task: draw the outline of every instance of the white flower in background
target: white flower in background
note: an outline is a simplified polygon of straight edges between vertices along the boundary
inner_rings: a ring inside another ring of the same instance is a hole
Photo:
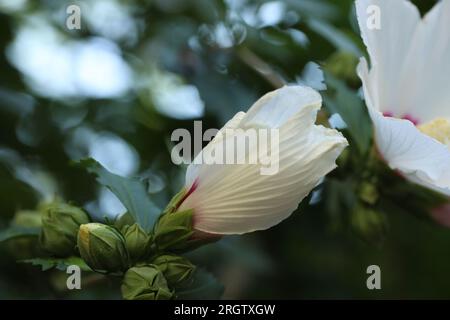
[[[321,181],[324,176],[336,167],[335,160],[347,145],[346,139],[338,131],[314,124],[317,113],[321,106],[321,96],[311,88],[299,86],[288,86],[266,94],[251,107],[247,113],[239,112],[222,128],[221,132],[232,130],[233,134],[228,136],[218,134],[197,157],[201,157],[204,153],[220,152],[223,147],[222,139],[238,139],[244,129],[278,129],[279,139],[277,146],[265,146],[270,149],[278,146],[277,173],[270,175],[260,174],[261,164],[199,164],[195,161],[188,167],[186,175],[186,185],[187,194],[179,206],[179,210],[194,209],[194,229],[215,234],[240,234],[270,228],[288,217],[315,186]],[[250,145],[245,156],[249,156],[256,151],[256,145]],[[260,139],[259,144],[265,141]],[[227,153],[228,149],[222,150]]]
[[[403,0],[357,0],[356,4],[357,14],[362,37],[370,55],[370,71],[366,61],[363,57],[358,67],[358,73],[363,83],[364,94],[367,106],[374,125],[376,142],[379,152],[391,168],[399,171],[409,180],[450,196],[450,9],[450,0],[444,0],[436,4],[432,10],[422,19],[418,10],[411,2]],[[372,10],[369,8],[379,8],[380,28],[371,28],[367,22]]]
[[[164,115],[177,119],[190,119],[202,117],[204,113],[204,103],[201,98],[198,90],[194,85],[185,84],[183,79],[176,74],[162,70],[156,67],[152,67],[147,78],[142,83],[144,90],[149,90],[151,100],[157,111]]]

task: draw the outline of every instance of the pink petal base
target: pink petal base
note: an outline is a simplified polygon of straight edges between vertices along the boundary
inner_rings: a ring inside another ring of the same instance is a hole
[[[434,220],[440,224],[446,227],[450,227],[450,203],[447,203],[431,210],[431,215]]]
[[[191,240],[199,240],[208,242],[211,241],[211,242],[219,240],[221,237],[222,239],[222,235],[218,234],[209,233],[197,230],[194,230],[194,232],[190,239]]]
[[[406,114],[399,118],[402,119],[411,121],[416,127],[420,122],[419,119],[409,114]],[[385,111],[387,112],[383,112],[383,116],[388,117],[394,117],[394,114],[391,112],[389,111]]]

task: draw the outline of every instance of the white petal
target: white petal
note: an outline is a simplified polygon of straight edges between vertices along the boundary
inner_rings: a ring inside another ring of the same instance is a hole
[[[188,167],[186,173],[186,185],[189,189],[192,185],[194,183],[195,179],[198,175],[198,171],[201,166],[201,162],[196,161],[200,158],[202,158],[204,153],[212,148],[217,144],[221,142],[222,135],[218,133],[208,145],[198,154],[194,160]],[[238,127],[241,121],[245,115],[245,112],[238,112],[233,118],[229,120],[219,132],[222,133],[227,129],[233,129]]]
[[[374,102],[374,107],[382,111],[388,111],[392,112],[396,115],[402,116],[407,106],[403,105],[398,93],[398,91],[402,85],[402,72],[405,58],[408,53],[416,27],[420,19],[420,15],[416,7],[408,1],[400,0],[357,0],[356,5],[357,15],[362,37],[370,55],[371,65],[371,77],[374,82],[377,89],[377,95]],[[380,18],[380,29],[368,29],[368,21],[373,13],[370,8],[379,8]]]
[[[427,122],[439,117],[445,117],[450,118],[450,92],[449,88],[450,78],[450,0],[443,0],[436,4],[432,10],[425,16],[416,32],[413,44],[408,58],[405,62],[405,81],[411,81],[412,85],[408,86],[409,90],[417,94],[407,94],[406,102],[410,107],[410,113],[415,116],[423,122]]]
[[[450,78],[450,38],[448,34],[450,27],[450,0],[441,1],[421,20],[417,9],[409,1],[399,0],[358,0],[356,5],[360,28],[371,59],[371,68],[369,72],[366,60],[362,58],[358,68],[358,74],[362,80],[366,103],[375,127],[375,135],[379,150],[391,168],[400,170],[410,180],[445,194],[450,193],[450,152],[447,146],[420,132],[411,122],[382,116],[377,110],[384,112],[390,112],[397,117],[410,116],[424,122],[440,117],[450,117],[450,91],[448,85]],[[374,4],[380,8],[381,18],[381,30],[368,30],[367,25],[367,7]]]
[[[280,126],[290,118],[293,114],[297,112],[302,108],[310,105],[320,107],[322,99],[319,93],[311,88],[304,86],[286,86],[268,93],[254,103],[247,113],[240,111],[232,119],[228,121],[220,131],[222,133],[227,129],[257,127],[269,127],[276,128]],[[186,186],[189,188],[194,182],[196,176],[198,175],[199,165],[197,159],[195,159],[188,167],[186,175]],[[195,158],[202,158],[203,154],[212,148],[216,144],[222,142],[222,135],[218,134]]]
[[[416,174],[412,174],[408,175],[405,175],[406,178],[412,182],[416,183],[425,187],[433,190],[439,193],[441,193],[445,195],[450,196],[450,188],[441,188],[436,186],[435,184],[431,183],[428,182],[423,179],[419,179]],[[450,215],[450,210],[449,213]]]
[[[358,0],[356,4],[358,19],[363,39],[368,49],[371,62],[370,75],[362,79],[366,87],[371,87],[368,93],[372,96],[365,98],[372,100],[372,107],[383,112],[390,112],[397,117],[410,116],[422,122],[426,122],[438,117],[450,117],[450,91],[447,87],[450,77],[450,38],[448,34],[450,27],[450,0],[444,0],[440,2],[421,20],[417,9],[410,1],[400,0]],[[370,16],[367,12],[368,8],[373,5],[380,7],[381,29],[368,29],[367,20]]]
[[[239,127],[248,128],[249,125],[260,127],[276,126],[281,124],[280,131],[278,173],[271,175],[261,175],[261,164],[245,164],[203,165],[198,168],[196,177],[189,177],[189,181],[197,181],[197,188],[181,205],[180,210],[194,208],[195,216],[194,226],[197,230],[219,234],[240,234],[269,228],[286,218],[296,209],[299,203],[319,182],[325,175],[335,167],[335,160],[347,144],[345,138],[337,131],[314,125],[317,111],[319,107],[316,93],[303,87],[295,87],[299,92],[282,89],[265,96],[253,106],[240,122]],[[249,152],[256,152],[258,143],[250,144]],[[297,100],[284,99],[284,94]],[[220,144],[216,143],[211,148],[221,148]],[[296,111],[292,111],[292,105],[296,105]],[[266,104],[270,105],[273,109],[265,108]],[[225,140],[235,138],[226,136]],[[269,113],[273,117],[266,117]],[[303,100],[297,99],[303,96]],[[289,113],[290,117],[285,116]]]
[[[301,86],[284,86],[284,87],[266,94],[251,107],[242,121],[240,125],[241,128],[260,126],[265,126],[273,128],[279,128],[302,107],[311,105],[320,107],[322,99],[319,93],[312,88]]]
[[[428,136],[420,132],[411,121],[389,117],[385,117],[379,112],[369,109],[375,128],[375,138],[380,152],[392,169],[397,169],[404,173],[407,178],[428,187],[432,186],[436,189],[445,189],[450,190],[450,151],[447,146]]]
[[[364,94],[364,98],[366,105],[369,110],[384,111],[379,108],[380,103],[379,102],[379,97],[377,84],[376,79],[376,75],[373,71],[369,73],[368,66],[367,62],[365,58],[361,58],[359,63],[357,67],[357,73],[362,81],[363,88]]]

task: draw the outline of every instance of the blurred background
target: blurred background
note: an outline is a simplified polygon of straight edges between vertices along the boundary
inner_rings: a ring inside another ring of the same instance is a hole
[[[193,120],[203,120],[203,129],[219,128],[238,111],[245,110],[261,95],[286,83],[307,85],[323,92],[326,111],[321,116],[329,120],[332,126],[343,129],[353,146],[343,156],[351,159],[351,166],[345,164],[287,220],[272,229],[239,237],[229,237],[193,252],[191,258],[214,274],[225,286],[224,298],[450,298],[450,231],[416,217],[392,203],[386,204],[387,209],[369,222],[352,218],[354,202],[348,201],[359,188],[371,142],[371,128],[359,92],[360,84],[354,69],[359,57],[366,54],[360,39],[352,0],[287,0],[279,1],[245,0],[96,0],[72,1],[50,0],[0,0],[0,229],[31,216],[24,213],[56,197],[82,206],[98,220],[115,216],[125,211],[120,202],[83,170],[72,165],[70,161],[91,156],[112,172],[125,176],[138,175],[148,180],[149,192],[161,209],[183,184],[185,168],[171,163],[171,132],[179,127],[193,131]],[[33,240],[21,239],[0,243],[0,298],[81,299],[121,298],[118,284],[108,279],[93,278],[83,284],[84,290],[68,291],[65,287],[66,272],[56,270],[44,272],[16,261],[33,255]],[[366,268],[373,264],[380,265],[382,289],[369,291],[366,286]],[[81,8],[81,29],[68,30],[66,24],[70,4]],[[424,13],[436,2],[414,1]]]

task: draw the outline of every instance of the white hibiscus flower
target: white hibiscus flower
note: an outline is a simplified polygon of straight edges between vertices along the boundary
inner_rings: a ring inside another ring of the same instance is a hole
[[[322,99],[319,93],[308,87],[296,86],[287,86],[265,95],[250,108],[247,113],[239,112],[224,126],[220,132],[203,150],[197,157],[230,151],[229,146],[224,144],[224,140],[234,139],[242,141],[246,129],[277,129],[279,137],[278,143],[267,145],[265,139],[250,142],[245,154],[245,159],[251,159],[262,145],[273,153],[275,149],[278,156],[275,164],[278,169],[275,174],[262,174],[260,163],[222,164],[196,164],[195,160],[187,169],[185,190],[189,190],[178,205],[178,210],[194,209],[193,228],[199,231],[215,234],[240,234],[270,228],[286,218],[296,209],[298,205],[321,180],[325,175],[336,167],[335,160],[347,145],[346,139],[338,131],[314,124],[317,113],[321,106]]]
[[[370,57],[370,71],[366,60],[362,58],[358,67],[358,73],[363,83],[364,94],[367,106],[374,125],[376,142],[379,151],[391,168],[400,171],[407,179],[450,196],[450,32],[450,0],[441,1],[422,19],[418,10],[411,2],[403,0],[356,0],[357,15],[362,36]],[[379,13],[380,28],[371,28],[372,24],[367,22],[372,12]]]

